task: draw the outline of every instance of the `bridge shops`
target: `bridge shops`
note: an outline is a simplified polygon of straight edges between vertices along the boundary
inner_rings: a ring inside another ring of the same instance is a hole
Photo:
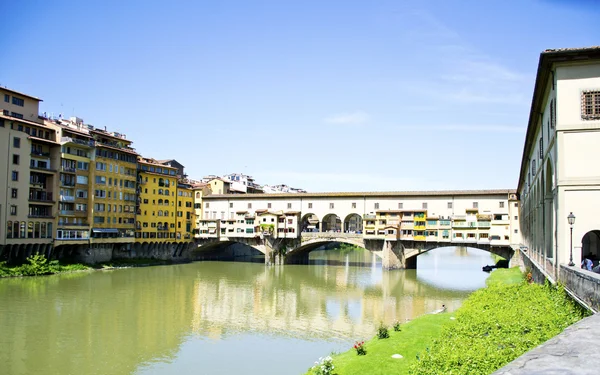
[[[251,194],[237,195],[210,195],[203,198],[200,217],[196,223],[196,238],[201,252],[203,246],[209,244],[213,246],[219,242],[244,243],[255,248],[266,255],[266,263],[274,262],[277,255],[281,263],[302,263],[308,260],[308,252],[330,242],[345,242],[368,249],[382,257],[385,268],[411,268],[416,266],[416,255],[434,248],[446,246],[468,246],[499,253],[510,258],[512,254],[511,245],[520,244],[518,204],[515,191],[507,190],[472,190],[459,191],[356,193]]]

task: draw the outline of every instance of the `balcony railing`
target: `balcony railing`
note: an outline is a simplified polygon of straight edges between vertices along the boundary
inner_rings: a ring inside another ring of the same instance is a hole
[[[62,166],[61,169],[62,172],[71,173],[76,173],[76,168],[72,167]]]
[[[75,185],[75,181],[67,181],[61,180],[60,183],[61,187],[62,186],[74,187]]]
[[[84,226],[89,227],[89,224],[87,223],[71,223],[59,221],[58,224],[58,226]]]
[[[54,217],[49,213],[41,213],[37,212],[39,213],[30,213],[28,216],[28,218],[44,218],[53,219]]]
[[[50,168],[44,167],[32,165],[31,164],[30,169],[35,170],[51,173],[57,172],[55,171],[57,170]]]
[[[75,213],[75,211],[73,210],[61,210],[59,211],[60,215],[74,215]]]
[[[376,219],[376,215],[372,214],[366,214],[363,216],[363,220],[374,220]]]
[[[65,202],[73,202],[75,201],[75,197],[74,196],[60,195],[60,201]]]
[[[48,202],[52,202],[52,192],[38,191],[31,191],[29,195],[29,200],[32,201]]]
[[[31,150],[31,155],[39,156],[50,157],[50,153],[48,152],[44,152],[35,150]]]

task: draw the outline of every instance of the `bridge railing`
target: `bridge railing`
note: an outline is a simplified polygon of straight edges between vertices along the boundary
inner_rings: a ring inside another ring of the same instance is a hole
[[[302,232],[300,236],[304,239],[331,238],[343,238],[362,239],[364,235],[355,233],[333,232]]]

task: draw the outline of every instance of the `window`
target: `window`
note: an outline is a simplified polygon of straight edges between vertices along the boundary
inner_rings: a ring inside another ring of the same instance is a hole
[[[4,101],[7,103],[11,102],[10,101],[10,95],[6,94],[4,96]]]
[[[287,206],[288,209],[291,209],[292,207],[292,203],[288,203]]]
[[[518,203],[514,203],[514,207],[518,207]]]
[[[233,208],[233,203],[229,203],[229,208]]]
[[[514,229],[514,233],[517,234],[518,234],[518,229]]]
[[[12,171],[12,181],[18,181],[18,171]]]
[[[267,208],[270,208],[268,209],[272,208],[272,204],[270,203],[268,203],[267,206]]]
[[[16,188],[12,188],[11,191],[11,197],[15,199],[17,198],[18,194],[18,190]]]
[[[355,209],[356,209],[356,204],[354,201],[352,204],[352,208]]]
[[[424,202],[422,204],[422,209],[427,209],[427,204],[428,203]]]
[[[536,177],[535,176],[536,174],[536,163],[535,158],[532,162],[532,176]]]
[[[205,208],[210,208],[208,201],[207,203],[206,201]]]
[[[518,216],[514,216],[514,220],[518,220]]]
[[[403,209],[403,203],[398,203],[398,209]]]
[[[454,208],[453,207],[453,203],[452,202],[448,202],[447,204],[447,208],[450,209]]]
[[[313,204],[312,203],[308,203],[308,208],[311,209],[313,208]]]
[[[330,209],[334,209],[334,203],[330,203],[329,206]]]
[[[14,137],[13,140],[13,147],[16,148],[20,148],[20,138],[18,137]]]
[[[13,95],[12,100],[12,104],[15,105],[23,107],[24,105],[24,100],[20,98],[14,97]]]
[[[10,208],[10,215],[17,215],[17,206],[15,205],[11,205]]]
[[[478,202],[473,202],[473,207],[474,209],[478,208]]]
[[[251,209],[252,207],[252,203],[248,203],[248,209]]]
[[[374,209],[379,209],[380,206],[379,203],[374,203]]]
[[[543,148],[543,137],[540,137],[539,146],[539,157],[541,161],[543,158],[544,151]]]
[[[504,202],[499,202],[499,208],[504,208]]]
[[[582,120],[596,120],[600,119],[600,90],[593,91],[583,91],[581,98],[581,116]]]
[[[13,164],[18,165],[20,161],[20,156],[17,154],[13,154]]]
[[[13,112],[11,110],[11,116],[16,118],[23,119],[24,116],[22,115],[24,114]]]

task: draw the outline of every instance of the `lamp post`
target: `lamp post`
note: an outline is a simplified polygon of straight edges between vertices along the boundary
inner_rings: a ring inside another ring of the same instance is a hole
[[[572,240],[573,236],[573,226],[575,222],[575,215],[571,212],[568,216],[568,222],[570,226],[570,261],[567,266],[574,266],[572,250],[573,250]]]

